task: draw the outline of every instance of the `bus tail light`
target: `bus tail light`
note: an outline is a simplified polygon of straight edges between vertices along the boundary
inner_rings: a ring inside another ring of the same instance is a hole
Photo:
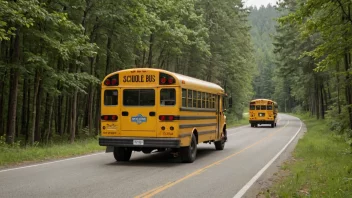
[[[159,84],[162,85],[170,85],[175,84],[175,80],[174,77],[173,77],[170,75],[164,73],[160,73],[159,78]]]
[[[118,86],[119,84],[119,75],[117,74],[112,76],[111,76],[104,81],[104,85],[107,86]]]
[[[177,116],[171,115],[160,115],[159,118],[160,121],[171,121],[176,120],[179,118]]]
[[[101,118],[101,120],[111,121],[115,121],[119,118],[118,117],[117,115],[102,115]]]

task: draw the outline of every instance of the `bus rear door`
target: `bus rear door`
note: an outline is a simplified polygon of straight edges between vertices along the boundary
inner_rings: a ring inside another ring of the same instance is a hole
[[[122,92],[123,103],[121,107],[121,135],[129,137],[156,137],[156,124],[157,120],[156,111],[157,113],[156,97],[157,93],[155,88],[147,88],[139,89],[125,88],[121,90]]]

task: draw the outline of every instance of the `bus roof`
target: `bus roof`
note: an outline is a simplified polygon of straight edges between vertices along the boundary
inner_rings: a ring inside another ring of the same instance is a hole
[[[274,103],[276,103],[276,102],[270,99],[254,99],[249,102],[256,102],[259,101],[257,102],[262,101],[270,101]]]
[[[224,89],[220,86],[214,83],[209,82],[195,78],[177,73],[168,71],[167,70],[152,68],[133,68],[129,69],[121,70],[108,74],[104,80],[108,77],[122,72],[127,72],[135,70],[145,70],[162,72],[170,75],[173,76],[181,87],[193,88],[195,89],[204,90],[204,91],[208,90],[215,93],[224,94]]]

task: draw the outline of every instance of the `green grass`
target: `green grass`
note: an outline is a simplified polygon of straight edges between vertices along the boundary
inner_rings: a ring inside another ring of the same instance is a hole
[[[227,128],[229,128],[239,126],[245,125],[249,124],[248,115],[248,113],[244,113],[242,119],[237,119],[231,116],[231,115],[226,117],[227,123]]]
[[[81,155],[92,153],[100,151],[104,151],[105,147],[99,146],[98,140],[94,138],[89,139],[77,141],[73,144],[65,143],[57,144],[50,146],[36,146],[24,148],[23,147],[15,146],[0,145],[0,167],[7,166],[17,165],[30,162],[38,162],[48,160],[58,159],[67,157],[71,157]]]
[[[266,197],[325,197],[352,197],[352,148],[347,144],[344,137],[336,135],[330,131],[326,123],[326,122],[305,116],[299,116],[306,125],[308,130],[302,139],[300,139],[293,153],[293,159],[289,160],[282,168],[280,172],[287,171],[289,174],[275,182],[271,189],[269,189],[270,194],[266,193]]]

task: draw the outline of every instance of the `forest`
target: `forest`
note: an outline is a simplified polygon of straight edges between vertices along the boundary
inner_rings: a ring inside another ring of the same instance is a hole
[[[233,103],[232,108],[227,111],[228,119],[241,119],[249,100],[256,98],[271,98],[278,102],[281,112],[305,113],[328,122],[331,130],[352,137],[352,94],[351,51],[352,33],[351,0],[280,0],[277,4],[259,7],[245,7],[241,0],[71,0],[0,0],[0,135],[6,143],[11,144],[21,141],[21,145],[46,144],[60,140],[68,141],[72,143],[76,140],[99,135],[100,114],[100,84],[105,75],[123,69],[137,67],[160,68],[191,76],[221,85],[232,99]]]
[[[257,8],[250,8],[249,22],[252,24],[251,37],[254,45],[256,61],[258,72],[253,81],[254,98],[272,98],[278,102],[281,112],[308,113],[318,119],[325,120],[334,132],[345,135],[348,140],[352,137],[352,114],[351,59],[352,25],[351,8],[352,2],[348,0],[280,0],[276,5]]]
[[[253,95],[252,82],[256,69],[248,20],[249,12],[240,0],[82,0],[0,0],[0,134],[6,143],[11,144],[20,142],[21,145],[44,145],[57,141],[75,142],[75,140],[99,135],[100,113],[100,88],[102,79],[109,73],[123,69],[137,67],[149,67],[165,69],[216,83],[222,86],[233,100],[232,108],[228,112],[231,119],[241,119],[243,110]]]

